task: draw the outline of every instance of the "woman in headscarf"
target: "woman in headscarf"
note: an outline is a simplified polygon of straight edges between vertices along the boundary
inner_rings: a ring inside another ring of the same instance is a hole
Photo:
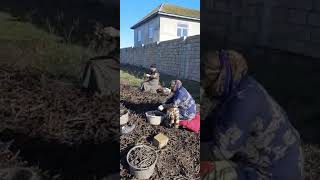
[[[160,86],[159,87],[160,75],[158,71],[157,71],[155,63],[150,66],[150,73],[145,75],[146,80],[141,84],[141,88],[140,88],[142,91],[156,93]]]
[[[245,58],[240,54],[234,51],[230,50],[206,54],[205,60],[205,76],[202,86],[209,100],[217,102],[215,107],[206,117],[202,123],[201,141],[206,141],[201,143],[201,173],[202,179],[225,180],[303,180],[303,157],[300,138],[299,134],[291,124],[283,110],[258,82],[246,74],[248,69]]]
[[[180,120],[191,120],[195,117],[196,113],[196,104],[190,93],[182,86],[182,82],[179,80],[175,80],[171,81],[171,90],[173,94],[164,104],[159,106],[158,108],[161,112],[164,109],[168,109],[172,107],[175,107],[179,109]]]

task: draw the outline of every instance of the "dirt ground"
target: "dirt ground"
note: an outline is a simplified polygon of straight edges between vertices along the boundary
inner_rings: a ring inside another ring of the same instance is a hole
[[[126,159],[127,152],[136,144],[145,144],[154,147],[152,143],[152,138],[159,133],[165,134],[169,139],[167,146],[160,150],[158,150],[158,159],[155,171],[151,179],[199,179],[200,163],[200,138],[199,134],[182,129],[167,128],[161,125],[159,126],[153,126],[146,122],[145,112],[157,109],[158,105],[165,101],[167,97],[155,94],[145,93],[139,92],[137,88],[126,85],[121,85],[120,97],[120,101],[129,111],[129,124],[135,124],[136,127],[134,131],[129,134],[123,135],[120,138],[120,142],[121,158],[120,162],[121,172],[121,178],[124,179],[132,178],[129,172],[129,168]]]

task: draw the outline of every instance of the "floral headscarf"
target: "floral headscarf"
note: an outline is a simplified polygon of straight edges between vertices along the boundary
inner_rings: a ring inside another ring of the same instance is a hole
[[[202,84],[203,88],[205,89],[206,93],[209,97],[214,98],[224,99],[231,95],[233,91],[238,85],[243,78],[243,77],[247,75],[247,71],[248,69],[246,61],[244,57],[239,53],[233,50],[229,50],[225,51],[215,52],[210,52],[206,54],[205,61],[205,73],[204,84]]]
[[[171,88],[174,92],[175,91],[181,87],[182,86],[182,82],[179,80],[172,80],[171,83]]]

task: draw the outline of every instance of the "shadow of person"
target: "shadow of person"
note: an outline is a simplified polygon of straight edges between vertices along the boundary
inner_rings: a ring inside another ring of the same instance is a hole
[[[70,145],[54,142],[45,141],[38,138],[34,138],[21,134],[9,133],[11,134],[1,134],[1,140],[6,139],[14,139],[11,149],[14,152],[20,151],[19,157],[20,156],[31,165],[37,166],[41,169],[48,170],[51,175],[60,174],[63,179],[91,179],[96,176],[100,178],[105,177],[111,174],[119,173],[119,167],[113,165],[119,163],[119,156],[114,156],[119,153],[120,142],[106,142],[99,144],[94,144],[91,142],[84,142],[80,144]]]
[[[157,110],[158,106],[162,104],[157,102],[153,103],[146,103],[142,102],[140,103],[136,103],[128,101],[124,101],[126,100],[120,102],[128,109],[130,109],[128,110],[137,114],[143,114],[143,115],[148,111],[150,111]]]

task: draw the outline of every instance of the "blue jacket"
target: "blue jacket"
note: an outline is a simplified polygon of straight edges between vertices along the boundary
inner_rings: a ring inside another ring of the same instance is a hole
[[[179,109],[180,117],[181,120],[190,120],[194,118],[196,114],[196,105],[195,101],[187,90],[182,86],[175,91],[173,96],[166,101],[166,104],[174,104]]]

